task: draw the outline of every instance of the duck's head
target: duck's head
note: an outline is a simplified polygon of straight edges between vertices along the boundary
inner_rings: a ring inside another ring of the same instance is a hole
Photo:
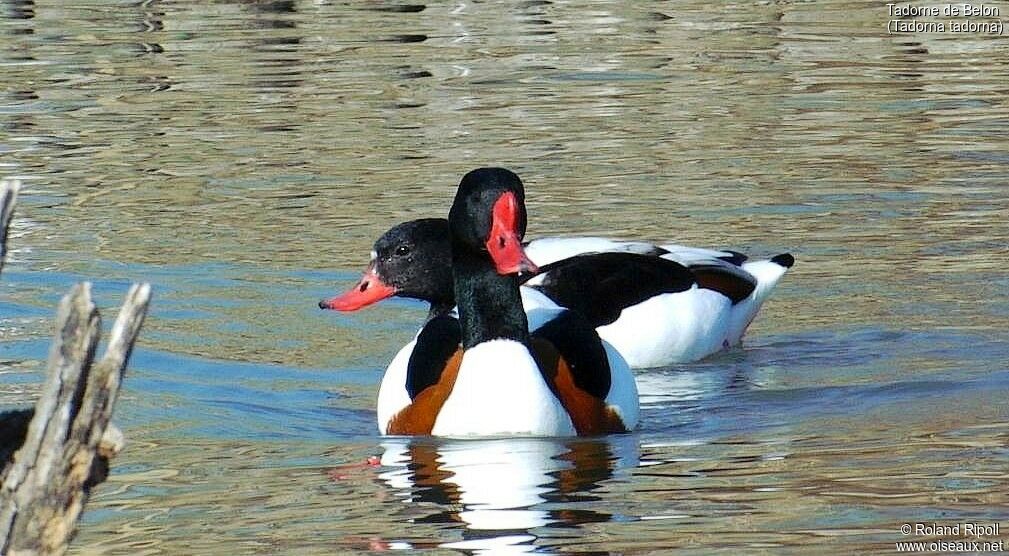
[[[496,272],[502,275],[537,272],[537,266],[524,254],[522,242],[526,229],[526,216],[523,184],[516,174],[503,168],[481,168],[465,174],[458,188],[448,219],[453,248],[480,254],[486,253],[493,262]]]
[[[320,308],[342,311],[355,311],[392,296],[412,298],[432,303],[432,310],[448,310],[455,304],[452,270],[452,241],[449,221],[438,217],[404,222],[388,230],[374,244],[371,261],[358,282],[345,293],[319,302]],[[497,168],[482,168],[468,173],[460,183],[450,215],[450,220],[454,218],[457,240],[468,249],[489,255],[498,274],[535,273],[538,269],[524,254],[521,243],[526,227],[523,186],[519,177],[509,170]]]
[[[391,228],[375,242],[371,260],[360,281],[347,292],[319,303],[320,308],[344,311],[354,311],[394,295],[428,301],[433,305],[447,304],[449,308],[454,304],[453,284],[451,268],[451,245],[447,220],[440,218],[429,218],[405,222]]]

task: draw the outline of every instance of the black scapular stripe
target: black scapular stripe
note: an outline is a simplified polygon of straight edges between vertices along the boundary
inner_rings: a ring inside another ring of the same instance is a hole
[[[460,346],[461,342],[461,334],[459,322],[456,318],[446,315],[442,315],[429,320],[418,336],[416,343],[409,360],[406,381],[406,388],[411,400],[426,388],[438,382],[447,362]]]
[[[541,338],[551,343],[570,368],[575,385],[580,389],[596,398],[603,399],[608,395],[611,385],[611,371],[605,349],[600,338],[592,325],[581,315],[569,310],[548,322],[533,333],[533,338]]]
[[[654,256],[614,252],[579,255],[540,267],[544,280],[537,288],[561,306],[581,313],[593,327],[609,324],[618,319],[622,310],[659,294],[685,291],[694,285],[696,281],[693,273],[681,264]]]
[[[694,273],[700,287],[718,292],[729,298],[734,305],[750,296],[756,287],[757,281],[752,275],[741,268],[733,265],[713,265],[701,264],[688,267]]]
[[[729,255],[722,256],[716,257],[719,259],[734,265],[739,266],[748,260],[748,256],[742,253],[736,251],[728,250],[723,251]]]

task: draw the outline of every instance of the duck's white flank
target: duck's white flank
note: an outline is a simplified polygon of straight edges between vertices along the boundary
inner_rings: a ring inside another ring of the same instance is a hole
[[[727,340],[730,346],[739,344],[747,328],[753,320],[764,302],[787,271],[787,268],[769,260],[760,260],[742,264],[742,268],[757,279],[757,285],[751,295],[733,307]]]
[[[693,361],[718,351],[723,348],[729,330],[731,301],[725,296],[710,290],[695,287],[682,292],[658,295],[623,310],[619,318],[611,324],[597,328],[599,335],[615,347],[632,368],[645,368],[664,366],[672,363]]]
[[[602,344],[606,352],[611,373],[611,383],[610,390],[604,401],[609,406],[619,415],[626,429],[630,431],[636,428],[639,418],[640,405],[636,380],[626,359],[607,341],[603,339]]]
[[[465,351],[452,392],[442,406],[431,434],[442,436],[530,435],[539,436],[575,436],[575,431],[570,418],[561,404],[543,379],[541,372],[526,347],[516,341],[500,339],[484,342]]]
[[[719,265],[750,273],[758,283],[750,296],[735,305],[711,296],[722,296],[704,289],[657,296],[623,311],[617,321],[597,329],[601,337],[611,342],[633,368],[657,367],[697,360],[739,343],[764,302],[788,269],[770,260],[749,261],[738,266],[721,258],[732,258],[733,252],[665,243],[659,247],[669,252],[660,257],[685,265]],[[526,253],[539,266],[576,255],[594,252],[654,253],[655,245],[643,242],[623,241],[597,237],[539,238],[527,244]],[[529,287],[542,283],[542,275],[525,282]]]
[[[387,434],[387,426],[391,418],[411,403],[406,387],[409,360],[416,343],[416,339],[410,342],[399,351],[387,368],[381,383],[377,403],[377,418],[380,434]]]

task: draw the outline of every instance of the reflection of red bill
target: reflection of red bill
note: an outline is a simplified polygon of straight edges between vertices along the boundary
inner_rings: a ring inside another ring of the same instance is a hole
[[[497,272],[502,275],[524,272],[537,273],[539,268],[527,257],[522,247],[520,233],[518,229],[518,202],[513,192],[506,192],[493,204],[492,221],[490,236],[485,245],[495,264]]]
[[[397,289],[384,283],[378,276],[372,263],[367,268],[358,284],[346,292],[330,299],[318,302],[321,309],[329,309],[348,312],[357,310],[387,298],[395,294]]]
[[[340,481],[350,478],[350,472],[372,468],[381,467],[381,458],[378,456],[369,456],[364,462],[337,466],[327,471],[327,476],[333,481]]]

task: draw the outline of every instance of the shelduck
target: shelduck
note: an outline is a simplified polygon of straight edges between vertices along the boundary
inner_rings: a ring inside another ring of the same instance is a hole
[[[535,309],[524,310],[518,274],[537,270],[525,254],[521,242],[526,226],[523,183],[513,172],[498,168],[482,168],[468,173],[460,183],[448,220],[451,279],[458,318],[446,313],[433,313],[416,338],[396,355],[384,375],[378,398],[378,422],[382,434],[400,435],[485,436],[495,435],[581,436],[630,431],[637,425],[639,407],[635,382],[626,361],[600,337],[581,314],[559,306],[533,291],[524,297],[537,296]],[[354,296],[329,304],[332,308],[372,302],[396,292],[410,292],[411,271],[422,277],[426,270],[409,267],[394,279],[383,278],[377,252]],[[402,261],[419,261],[418,254],[396,249]]]
[[[527,311],[541,303],[556,304],[582,313],[602,338],[615,347],[633,368],[647,368],[694,361],[740,343],[746,330],[775,286],[795,260],[786,252],[766,260],[750,261],[746,255],[733,251],[719,251],[672,244],[662,245],[587,237],[537,239],[525,245],[525,254],[541,268],[539,274],[526,281],[522,291]],[[430,302],[428,320],[450,314],[455,304],[448,223],[445,219],[429,218],[406,222],[393,227],[376,241],[369,266],[356,286],[343,294],[319,303],[321,308],[354,311],[394,295]]]

